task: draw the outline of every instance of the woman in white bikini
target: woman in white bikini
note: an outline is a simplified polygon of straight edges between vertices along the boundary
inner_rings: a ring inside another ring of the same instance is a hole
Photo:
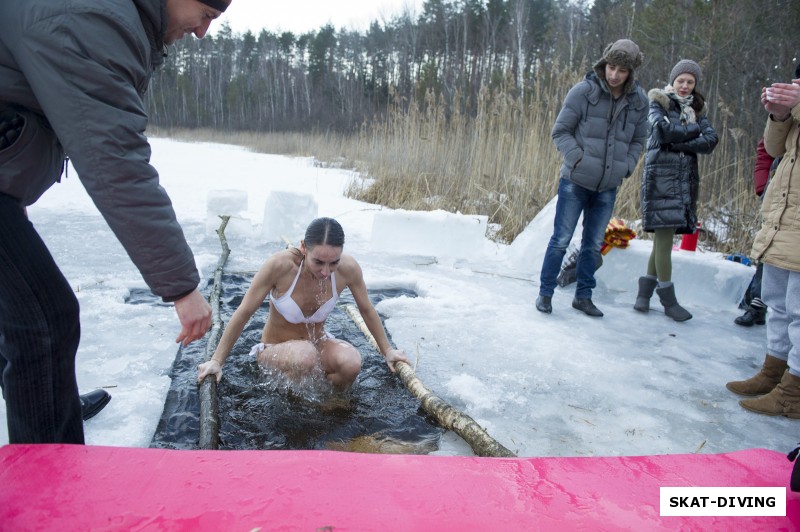
[[[318,218],[311,222],[299,247],[280,251],[267,259],[255,276],[241,303],[231,318],[211,359],[198,366],[198,383],[213,373],[219,383],[225,361],[246,324],[269,295],[270,311],[260,342],[250,350],[261,366],[280,370],[294,380],[307,375],[321,365],[328,381],[337,388],[346,388],[356,379],[361,367],[361,356],[357,349],[347,342],[334,338],[325,331],[325,320],[334,308],[342,290],[348,287],[369,330],[375,338],[389,368],[393,372],[396,361],[407,361],[404,352],[392,348],[377,313],[369,299],[360,266],[352,256],[343,253],[344,233],[339,223],[331,218]]]

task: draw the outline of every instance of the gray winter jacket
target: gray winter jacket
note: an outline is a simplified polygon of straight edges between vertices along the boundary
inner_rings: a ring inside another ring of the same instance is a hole
[[[623,180],[632,174],[641,155],[647,132],[647,99],[645,93],[633,78],[633,71],[626,85],[624,94],[615,104],[603,77],[604,68],[603,64],[587,74],[584,80],[572,87],[568,93],[552,130],[551,135],[558,150],[564,157],[559,176],[590,190],[601,191],[609,190],[619,186]]]
[[[151,150],[144,133],[147,123],[143,97],[153,70],[163,54],[162,38],[167,25],[165,0],[1,0],[0,5],[0,113],[16,113],[26,120],[20,137],[9,147],[0,152],[0,192],[17,198],[23,206],[32,204],[60,177],[64,151],[69,156],[87,192],[155,294],[171,300],[196,288],[200,280],[192,253],[177,222],[169,197],[160,185],[157,171],[149,164]]]

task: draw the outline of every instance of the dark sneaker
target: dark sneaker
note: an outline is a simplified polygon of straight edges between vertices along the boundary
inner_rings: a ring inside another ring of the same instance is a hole
[[[572,303],[572,307],[583,312],[589,316],[594,317],[601,317],[605,314],[597,308],[590,299],[581,299],[575,298]]]
[[[752,307],[747,309],[745,313],[734,320],[734,323],[741,326],[750,327],[754,325],[764,325],[766,321],[765,319],[766,315],[766,308],[760,308]]]
[[[536,304],[536,308],[541,312],[549,314],[552,313],[551,296],[545,296],[541,295],[537,297]]]
[[[111,395],[106,391],[102,389],[98,389],[86,394],[81,395],[80,398],[82,417],[84,421],[93,417],[101,411],[108,403],[111,399]]]

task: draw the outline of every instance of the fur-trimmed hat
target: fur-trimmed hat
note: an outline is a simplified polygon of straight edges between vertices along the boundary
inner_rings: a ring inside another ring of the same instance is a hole
[[[606,64],[610,64],[633,71],[637,69],[643,63],[643,56],[637,44],[628,39],[620,39],[613,43],[608,45],[604,51],[602,58],[595,64],[595,68],[604,68]]]
[[[671,71],[670,76],[670,85],[672,85],[675,79],[681,74],[688,73],[694,76],[696,84],[699,84],[701,76],[701,70],[698,64],[694,61],[687,59],[683,59],[676,64]]]

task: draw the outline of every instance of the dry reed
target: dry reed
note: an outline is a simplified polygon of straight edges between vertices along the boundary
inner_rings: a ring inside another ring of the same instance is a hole
[[[567,71],[529,89],[524,100],[509,90],[482,90],[468,115],[462,109],[470,106],[457,94],[451,107],[429,91],[422,101],[409,104],[393,98],[384,118],[363,124],[356,134],[320,133],[261,133],[208,130],[159,131],[155,133],[195,141],[212,141],[241,145],[258,152],[311,156],[327,164],[354,168],[369,179],[353,181],[347,193],[357,199],[394,208],[421,210],[443,209],[452,212],[487,215],[494,230],[493,239],[510,243],[556,193],[561,159],[549,135],[566,92],[580,77]],[[713,155],[700,157],[701,189],[699,215],[703,228],[701,243],[711,250],[748,253],[757,227],[759,203],[753,192],[752,177],[756,140],[728,125],[729,114],[721,104],[715,117],[722,123],[714,125],[721,139]],[[642,161],[634,173],[620,189],[614,215],[633,222],[640,217],[639,196]]]

